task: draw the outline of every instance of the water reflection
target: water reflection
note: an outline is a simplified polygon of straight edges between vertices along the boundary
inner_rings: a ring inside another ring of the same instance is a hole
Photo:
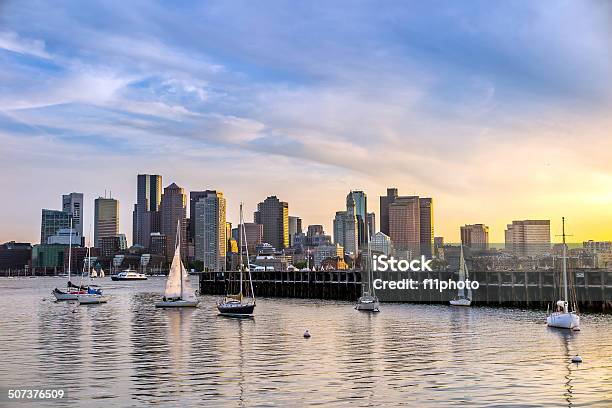
[[[68,388],[70,398],[52,406],[151,406],[262,406],[273,405],[300,406],[308,404],[345,406],[364,405],[394,406],[407,403],[420,406],[460,405],[491,406],[511,403],[520,406],[584,406],[597,404],[611,406],[612,372],[611,316],[589,316],[581,333],[545,328],[545,313],[512,309],[452,308],[448,306],[385,304],[380,314],[358,313],[350,303],[289,299],[259,299],[255,319],[229,319],[217,316],[214,297],[203,296],[198,309],[173,310],[157,309],[153,306],[163,289],[163,279],[129,285],[104,282],[105,291],[113,296],[108,304],[91,306],[41,301],[57,283],[52,280],[39,279],[18,283],[24,288],[7,290],[0,279],[0,351],[3,362],[0,366],[0,386],[42,384]],[[578,350],[586,361],[577,367],[569,361]],[[304,340],[302,333],[308,328],[313,337]]]

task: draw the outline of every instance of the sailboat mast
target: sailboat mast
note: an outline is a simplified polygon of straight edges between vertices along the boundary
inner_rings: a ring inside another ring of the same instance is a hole
[[[243,285],[242,278],[243,270],[242,255],[240,258],[240,286],[239,295],[240,293],[240,298],[242,298]],[[243,212],[243,205],[244,204],[240,203],[240,212],[239,216],[241,228],[242,228],[242,232],[244,233]],[[241,251],[240,249],[240,253],[241,255]]]
[[[71,214],[70,217],[70,227],[69,246],[69,250],[68,269],[68,279],[70,282],[71,272],[71,255],[72,241],[72,237],[73,219]]]
[[[179,256],[179,260],[180,258],[180,219],[179,221],[178,219],[177,224],[176,243],[175,250],[178,250]],[[182,261],[181,259],[180,278],[180,297],[182,300],[183,296],[183,274]]]
[[[564,300],[567,304],[569,303],[568,290],[567,264],[566,253],[566,239],[564,223],[564,217],[562,217],[562,231],[563,253],[563,261],[562,266],[564,285]]]

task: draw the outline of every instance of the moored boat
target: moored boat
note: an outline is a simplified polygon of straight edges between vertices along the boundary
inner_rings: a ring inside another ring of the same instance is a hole
[[[464,287],[459,288],[458,291],[457,297],[449,302],[451,306],[460,306],[467,307],[471,306],[472,294],[471,286],[467,286],[467,296],[465,295],[465,291]],[[461,245],[460,250],[459,278],[459,281],[465,282],[469,277],[469,272],[465,260],[463,248],[463,245]]]
[[[115,275],[111,275],[111,279],[114,281],[125,281],[142,280],[146,280],[149,278],[144,274],[140,273],[134,270],[130,270],[129,268]]]

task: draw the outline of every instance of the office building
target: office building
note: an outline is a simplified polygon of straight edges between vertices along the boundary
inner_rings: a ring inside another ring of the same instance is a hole
[[[419,197],[414,196],[410,197],[397,197],[394,202],[390,205],[388,210],[390,237],[396,250],[409,251],[413,258],[420,253],[420,245],[421,241],[420,236],[421,231],[420,224]]]
[[[158,232],[150,233],[150,253],[155,255],[162,256],[166,259],[167,249],[167,243],[166,236]]]
[[[461,242],[463,246],[469,247],[473,249],[489,249],[489,227],[483,224],[469,224],[460,227]]]
[[[94,246],[99,247],[101,238],[106,237],[115,237],[119,232],[119,202],[117,199],[100,197],[94,200]]]
[[[344,250],[342,246],[337,243],[332,245],[325,245],[317,246],[314,250],[314,264],[316,268],[319,268],[324,260],[329,258],[334,259],[338,258],[343,260],[344,256]]]
[[[288,221],[289,219],[289,240],[291,248],[294,244],[294,236],[302,232],[302,219],[296,216],[289,216]]]
[[[541,255],[550,252],[550,220],[523,220],[521,221],[513,221],[512,224],[508,224],[505,233],[506,243],[505,241],[506,249],[511,249],[514,254],[518,256],[526,256],[528,257]]]
[[[388,256],[393,253],[393,246],[390,237],[385,234],[381,232],[376,232],[372,237],[370,244],[371,251],[374,253],[378,253],[383,254]]]
[[[289,247],[289,226],[288,203],[280,201],[276,196],[271,196],[262,202],[258,204],[257,210],[254,214],[254,222],[263,225],[263,241],[270,244],[277,249],[281,250]]]
[[[351,191],[347,196],[346,203],[346,211],[337,211],[333,223],[334,233],[333,231],[334,243],[343,247],[346,254],[357,258],[359,247],[358,224],[355,212],[356,210],[354,197]]]
[[[367,227],[369,234],[371,240],[373,236],[376,232],[376,222],[375,213],[371,212],[367,214]]]
[[[420,237],[420,250],[421,254],[431,259],[433,252],[434,229],[433,210],[433,198],[425,198],[419,197]]]
[[[180,229],[181,258],[185,260],[187,258],[186,233],[186,196],[183,188],[178,186],[175,182],[165,188],[160,201],[161,219],[161,232],[166,238],[166,254],[167,260],[171,260],[174,254],[177,244],[177,225]]]
[[[351,191],[350,193],[355,203],[355,214],[357,222],[358,234],[358,242],[360,247],[364,247],[366,245],[368,238],[366,234],[367,228],[367,195],[362,191]]]
[[[150,233],[161,231],[160,207],[162,188],[162,175],[157,175],[141,174],[137,176],[137,201],[134,207],[133,216],[133,244],[149,248]]]
[[[40,244],[47,245],[49,237],[57,235],[57,232],[61,229],[70,229],[70,214],[67,212],[56,210],[42,209],[41,222],[41,237]]]
[[[203,262],[204,270],[225,271],[225,260],[227,249],[227,242],[226,201],[222,193],[212,190],[208,190],[205,196],[200,196],[194,205],[195,247],[195,259]]]
[[[612,252],[612,241],[596,241],[590,240],[583,242],[583,248],[593,253],[608,253]]]
[[[48,238],[47,244],[56,244],[77,246],[81,246],[82,242],[82,238],[75,229],[63,228],[58,230],[56,234]]]
[[[246,239],[246,248],[245,247],[244,238],[239,235],[242,229],[242,225],[240,223],[236,229],[232,230],[232,235],[235,239],[241,251],[245,254],[245,249],[249,249],[248,250],[249,254],[255,254],[255,247],[263,243],[263,225],[254,223],[244,223],[244,231]]]
[[[83,217],[84,201],[82,193],[77,193],[73,192],[62,196],[62,210],[72,216],[72,226],[79,236],[79,237],[83,237]]]
[[[398,196],[398,188],[387,188],[387,196],[380,196],[380,231],[389,236],[390,235],[389,224],[389,207],[395,200]]]
[[[31,262],[32,246],[30,243],[20,243],[13,241],[0,244],[0,271],[15,270],[22,270],[28,268]]]
[[[307,232],[307,236],[311,237],[317,235],[324,234],[324,229],[322,225],[318,224],[313,224],[315,225],[308,225]]]

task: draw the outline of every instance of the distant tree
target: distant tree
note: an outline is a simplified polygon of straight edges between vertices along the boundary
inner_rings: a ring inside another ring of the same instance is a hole
[[[307,265],[307,261],[297,261],[299,262],[295,262],[294,265],[297,269],[302,269],[306,267]]]

